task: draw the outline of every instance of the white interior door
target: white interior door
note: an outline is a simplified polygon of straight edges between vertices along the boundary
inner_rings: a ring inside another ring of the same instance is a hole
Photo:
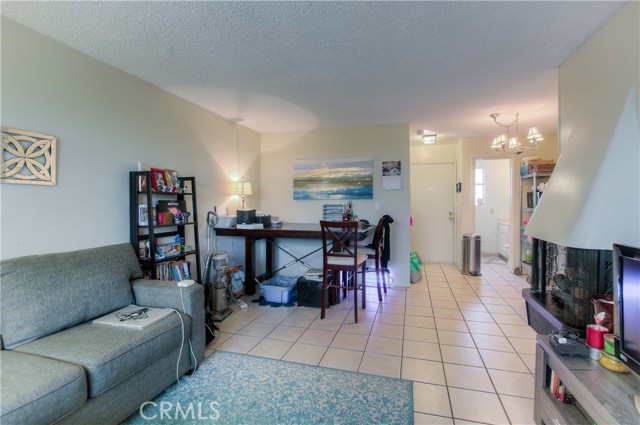
[[[452,263],[454,258],[454,233],[455,219],[454,215],[455,195],[455,169],[454,164],[412,164],[410,177],[411,185],[411,211],[413,222],[411,233],[411,244],[412,250],[417,251],[423,261],[428,262],[443,262]]]

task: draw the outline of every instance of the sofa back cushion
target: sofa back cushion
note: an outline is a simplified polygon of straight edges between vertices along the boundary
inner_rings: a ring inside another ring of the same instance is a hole
[[[129,243],[76,251],[25,257],[1,261],[0,266],[0,289],[1,305],[0,312],[3,346],[7,349],[14,348],[25,343],[90,320],[133,303],[134,299],[129,280],[140,278],[141,272],[135,252]]]

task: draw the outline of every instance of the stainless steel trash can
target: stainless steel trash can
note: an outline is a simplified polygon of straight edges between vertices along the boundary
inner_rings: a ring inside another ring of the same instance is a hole
[[[481,274],[481,235],[477,234],[464,234],[462,244],[462,273],[467,275],[480,276]]]

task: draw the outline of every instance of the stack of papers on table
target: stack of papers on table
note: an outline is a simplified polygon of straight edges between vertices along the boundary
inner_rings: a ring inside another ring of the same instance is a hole
[[[309,269],[303,276],[304,279],[316,281],[322,281],[323,271],[322,269]]]

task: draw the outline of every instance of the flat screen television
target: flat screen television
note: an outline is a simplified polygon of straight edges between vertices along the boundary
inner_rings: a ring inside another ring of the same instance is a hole
[[[640,377],[640,248],[613,244],[614,268],[614,281],[617,286],[617,306],[619,327],[617,340],[616,355],[627,367]]]

